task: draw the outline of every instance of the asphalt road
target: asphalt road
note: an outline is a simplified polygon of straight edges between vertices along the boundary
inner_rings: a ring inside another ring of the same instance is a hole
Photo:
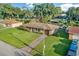
[[[31,54],[29,54],[29,53],[16,48],[2,41],[0,41],[0,56],[31,56]]]

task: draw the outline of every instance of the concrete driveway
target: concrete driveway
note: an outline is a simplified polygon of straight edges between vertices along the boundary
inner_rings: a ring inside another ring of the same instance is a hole
[[[28,46],[22,48],[23,51],[28,51],[30,53],[32,50],[34,48],[42,41],[48,36],[46,35],[42,34],[44,35],[42,35],[35,40]]]
[[[29,53],[16,48],[2,41],[0,41],[0,56],[30,56],[32,54],[29,54]]]

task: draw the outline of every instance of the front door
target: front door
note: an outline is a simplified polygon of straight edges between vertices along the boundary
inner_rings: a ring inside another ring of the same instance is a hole
[[[45,34],[48,35],[49,35],[49,30],[45,30]]]

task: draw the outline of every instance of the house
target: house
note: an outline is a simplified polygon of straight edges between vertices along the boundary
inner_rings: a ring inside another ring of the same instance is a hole
[[[69,27],[68,31],[69,35],[69,39],[74,40],[74,39],[78,39],[79,41],[79,27]]]
[[[61,19],[55,19],[57,18],[49,20],[49,23],[56,24],[60,25],[59,24],[59,21],[60,23]]]
[[[26,24],[25,24],[22,26],[30,31],[35,32],[42,32],[44,34],[48,35],[52,35],[59,27],[60,26],[49,24],[36,22],[31,22]]]
[[[68,16],[64,13],[62,13],[61,16]]]
[[[17,27],[23,24],[22,23],[22,22],[17,21],[13,19],[9,20],[4,20],[1,22],[4,27]]]

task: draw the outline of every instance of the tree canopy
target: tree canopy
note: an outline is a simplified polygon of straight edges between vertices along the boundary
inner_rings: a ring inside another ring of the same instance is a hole
[[[60,13],[61,9],[60,7],[56,7],[51,3],[44,3],[40,4],[32,4],[34,5],[33,12],[36,18],[41,22],[46,22],[52,18],[53,18]]]
[[[69,23],[73,23],[75,25],[79,25],[79,7],[75,8],[76,7],[70,7],[66,13],[67,14]]]
[[[56,7],[51,3],[39,3],[37,4],[33,4],[33,5],[32,9],[27,8],[23,9],[22,8],[14,7],[10,4],[0,4],[0,18],[4,19],[7,18],[17,18],[21,19],[28,18],[34,18],[38,19],[38,21],[42,22],[46,22],[51,19],[55,17],[61,13],[61,8],[60,7]]]

